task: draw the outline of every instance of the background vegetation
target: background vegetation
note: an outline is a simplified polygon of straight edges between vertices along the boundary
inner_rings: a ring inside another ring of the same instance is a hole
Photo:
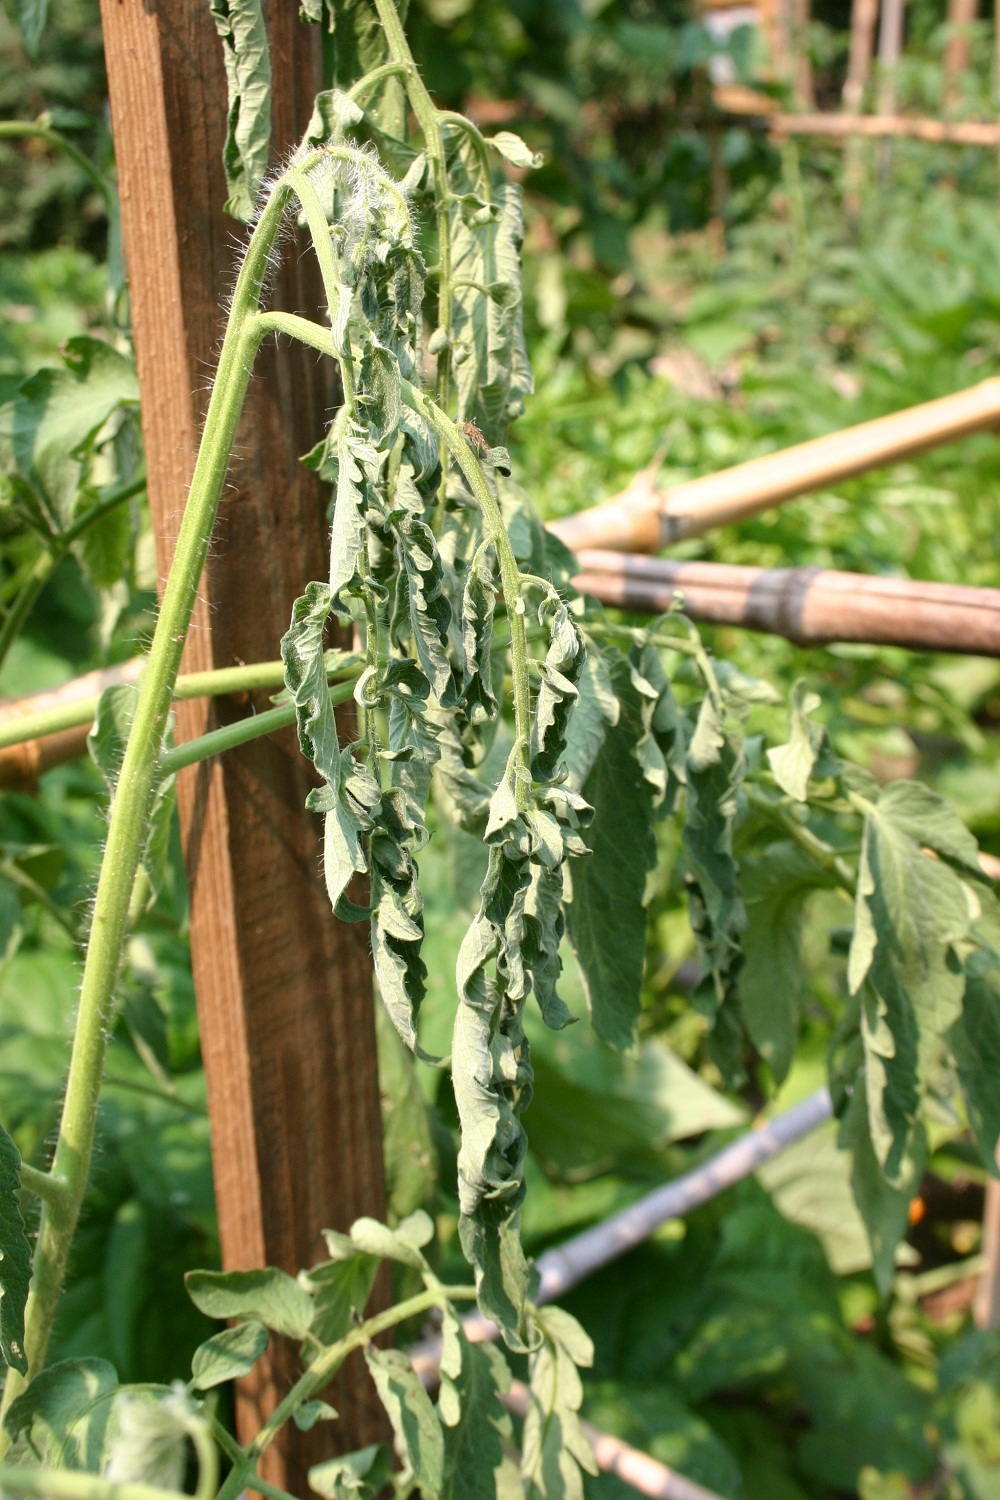
[[[412,0],[411,32],[429,84],[439,99],[519,130],[548,163],[528,182],[527,305],[538,391],[516,431],[517,469],[544,515],[563,514],[607,495],[652,461],[670,478],[686,477],[965,386],[994,372],[1000,345],[1000,245],[995,161],[986,153],[901,143],[871,153],[857,222],[841,207],[839,150],[810,145],[776,152],[759,133],[714,117],[705,82],[712,41],[677,0]],[[567,1302],[597,1342],[586,1414],[733,1500],[798,1500],[805,1497],[1000,1496],[1000,1343],[970,1330],[984,1179],[959,1114],[943,1106],[910,1235],[887,1299],[880,1299],[832,1127],[588,1284]],[[209,1328],[184,1295],[181,1271],[217,1260],[204,1088],[186,943],[186,895],[176,839],[169,881],[133,940],[101,1109],[100,1151],[53,1353],[106,1355],[126,1381],[180,1376]],[[683,986],[691,939],[667,824],[653,907],[641,1050],[622,1061],[584,1029],[532,1033],[539,1095],[526,1120],[531,1146],[524,1239],[535,1252],[703,1157],[762,1106],[782,1107],[818,1085],[845,994],[838,897],[819,892],[809,908],[799,1053],[780,1090],[763,1064],[741,1099],[723,1094]],[[36,791],[0,800],[0,1111],[27,1161],[41,1159],[62,1081],[79,970],[78,940],[103,832],[103,782],[84,761],[47,774]],[[835,746],[885,779],[914,774],[949,794],[985,848],[1000,853],[1000,663],[855,647],[807,653],[779,640],[717,630],[712,645],[737,669],[784,685],[808,674]],[[762,564],[814,564],[969,583],[997,583],[996,439],[984,435],[680,547],[679,554]],[[81,167],[36,139],[0,139],[0,402],[84,334],[129,350],[118,253],[104,197]],[[0,672],[3,695],[29,693],[140,650],[149,628],[155,579],[147,520],[137,498],[110,562],[72,555],[57,567]],[[113,168],[96,0],[55,0],[35,59],[27,55],[13,16],[0,11],[0,106],[9,119],[49,114],[102,173]],[[417,1078],[393,1034],[381,1028],[387,1159],[393,1212],[433,1209],[444,1261],[456,1255],[455,1108],[447,1077]],[[450,1024],[454,951],[479,885],[478,846],[443,829],[426,854],[431,995],[421,1018],[429,1051]],[[903,98],[937,110],[944,13],[932,0],[913,0]],[[820,94],[835,99],[845,53],[843,8],[828,7],[813,28]],[[35,544],[2,505],[0,601],[15,597]],[[93,455],[97,478],[137,472],[135,415],[126,407],[112,450]],[[989,28],[982,22],[965,106],[989,109]],[[739,69],[753,67],[751,40],[738,32],[730,49]],[[608,1477],[588,1483],[598,1495],[626,1492]]]

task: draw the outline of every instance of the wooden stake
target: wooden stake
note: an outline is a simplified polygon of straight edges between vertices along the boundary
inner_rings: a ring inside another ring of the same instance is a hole
[[[995,1329],[1000,1327],[1000,1181],[991,1177],[987,1180],[983,1222],[983,1234],[982,1251],[985,1263],[973,1305],[973,1314],[977,1327],[984,1329]]]
[[[191,943],[206,1071],[223,1260],[228,1269],[275,1264],[291,1272],[321,1257],[323,1227],[346,1228],[359,1213],[384,1214],[383,1170],[368,933],[333,920],[319,873],[319,825],[303,808],[312,779],[290,731],[181,773],[179,796],[192,905]],[[244,231],[220,211],[226,194],[221,162],[227,111],[222,48],[204,0],[101,0],[149,477],[149,494],[161,576],[166,573],[192,467],[224,303]],[[325,494],[298,458],[319,438],[334,401],[328,367],[299,347],[265,350],[250,396],[185,661],[186,671],[273,658],[296,594],[326,571]],[[267,1456],[264,1475],[272,1485],[304,1495],[307,1468],[338,1445],[352,1449],[384,1435],[382,1416],[363,1369],[344,1372],[332,1395],[342,1419],[301,1434],[292,1426]],[[295,5],[272,5],[273,129],[276,156],[298,140],[321,82],[321,30],[300,25]],[[237,1426],[246,1440],[287,1387],[298,1356],[279,1341],[257,1374],[238,1388]],[[313,256],[292,238],[276,267],[273,306],[310,313],[322,303]],[[178,704],[178,738],[187,740],[233,715],[222,702]]]
[[[808,135],[843,139],[858,136],[874,138],[897,137],[919,139],[932,143],[991,147],[996,148],[1000,142],[1000,125],[992,121],[949,121],[892,114],[860,115],[826,112],[794,114],[781,112],[772,97],[739,85],[720,85],[713,90],[716,107],[727,113],[765,119],[771,132],[778,139],[791,135]]]
[[[801,645],[858,642],[899,646],[914,650],[955,652],[1000,658],[1000,590],[864,575],[811,568],[767,569],[702,562],[680,562],[608,551],[583,551],[578,554],[581,572],[575,581],[577,588],[615,607],[659,615],[681,602],[688,617],[708,623],[733,625],[783,636]]]
[[[602,504],[551,523],[550,528],[570,549],[608,548],[625,552],[654,552],[672,543],[745,518],[770,507],[979,431],[1000,426],[1000,377],[993,377],[967,390],[807,442],[665,490],[657,489],[653,472],[643,470],[621,494]]]
[[[970,57],[971,29],[977,17],[978,5],[977,0],[948,0],[948,37],[943,63],[944,85],[943,103],[945,110],[953,109],[960,101],[962,75],[968,70]]]
[[[855,115],[860,114],[870,75],[878,10],[878,0],[853,0],[851,22],[850,47],[848,70],[842,97],[842,106],[845,113]]]
[[[878,43],[879,74],[878,79],[878,112],[882,115],[893,115],[896,108],[896,72],[903,45],[905,0],[881,0],[881,24]]]

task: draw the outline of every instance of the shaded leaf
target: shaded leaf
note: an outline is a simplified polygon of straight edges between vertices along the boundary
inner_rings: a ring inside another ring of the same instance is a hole
[[[228,1380],[239,1378],[249,1373],[254,1363],[267,1349],[268,1333],[263,1323],[251,1318],[210,1338],[196,1350],[192,1360],[192,1384],[199,1390],[208,1390]]]
[[[407,1357],[397,1350],[382,1351],[370,1345],[365,1348],[365,1358],[380,1398],[393,1428],[397,1454],[416,1485],[429,1500],[437,1500],[443,1484],[444,1439],[440,1420],[421,1381]]]
[[[186,1274],[185,1283],[189,1296],[197,1308],[207,1316],[217,1319],[256,1319],[274,1332],[301,1340],[310,1329],[313,1316],[313,1302],[307,1291],[292,1277],[275,1267],[261,1270],[223,1272],[193,1271]]]
[[[31,1252],[19,1203],[21,1157],[16,1144],[0,1124],[0,1353],[7,1364],[24,1375],[27,1371],[27,1361],[24,1349],[24,1314],[31,1273]]]

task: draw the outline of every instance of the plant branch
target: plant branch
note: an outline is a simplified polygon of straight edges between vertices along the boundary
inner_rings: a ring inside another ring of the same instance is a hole
[[[290,703],[242,719],[207,733],[170,750],[163,755],[160,766],[160,775],[164,778],[185,767],[273,733],[295,722],[296,706]],[[330,700],[334,707],[348,701],[354,694],[354,681],[349,681],[331,690]]]
[[[747,799],[755,809],[786,833],[808,853],[813,860],[831,876],[837,886],[853,900],[855,895],[856,879],[849,866],[837,852],[817,836],[807,825],[800,822],[785,808],[773,802],[757,788],[746,786]]]
[[[108,835],[98,883],[64,1103],[52,1168],[69,1185],[64,1203],[43,1205],[25,1319],[25,1344],[29,1382],[43,1365],[73,1237],[89,1176],[100,1087],[133,886],[142,855],[179,665],[227,471],[232,444],[262,332],[255,324],[269,259],[289,198],[288,186],[279,179],[261,213],[237,279],[228,324],[185,510],[111,810]],[[10,1369],[4,1388],[3,1411],[24,1390],[25,1378]],[[0,1457],[9,1445],[9,1437],[0,1432]]]
[[[437,373],[437,399],[443,410],[447,410],[450,380],[452,297],[450,224],[451,200],[446,157],[439,113],[416,67],[394,0],[375,0],[375,6],[385,34],[391,58],[402,76],[408,97],[422,131],[426,153],[431,163],[435,190],[438,245],[438,322],[449,340],[438,356]]]
[[[68,1191],[68,1183],[57,1178],[50,1172],[38,1169],[22,1161],[20,1169],[20,1178],[22,1189],[43,1201],[60,1203]]]

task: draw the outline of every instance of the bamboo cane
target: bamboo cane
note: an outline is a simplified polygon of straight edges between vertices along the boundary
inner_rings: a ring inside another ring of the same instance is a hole
[[[685,615],[697,621],[733,625],[783,636],[801,645],[857,642],[1000,658],[1000,590],[865,575],[812,568],[770,569],[701,562],[680,562],[608,551],[583,551],[578,554],[581,572],[575,581],[579,590],[617,608],[660,614],[682,602]]]
[[[774,114],[769,117],[772,133],[779,137],[797,134],[843,138],[857,136],[885,138],[900,137],[916,139],[932,143],[990,147],[1000,145],[1000,126],[993,122],[973,121],[946,121],[897,115],[890,112],[883,112],[875,115],[850,116],[832,113],[796,114]]]
[[[665,490],[657,488],[652,470],[642,471],[621,494],[606,502],[549,524],[551,531],[573,550],[607,548],[625,552],[653,552],[672,543],[745,518],[770,507],[979,431],[1000,426],[1000,377],[993,377],[968,390],[825,436]]]
[[[721,1500],[720,1496],[618,1438],[604,1432],[584,1420],[579,1424],[591,1445],[598,1468],[617,1477],[636,1491],[652,1500]],[[514,1380],[502,1400],[508,1409],[522,1419],[527,1416],[531,1404],[530,1389],[522,1382]]]

